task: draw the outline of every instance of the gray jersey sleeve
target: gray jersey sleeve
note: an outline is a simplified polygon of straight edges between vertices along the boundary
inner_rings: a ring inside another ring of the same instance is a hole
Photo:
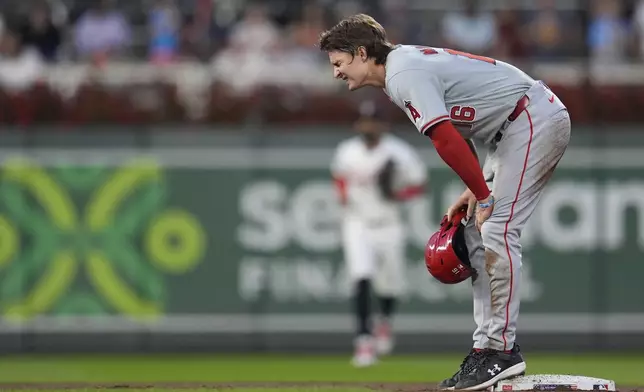
[[[420,133],[424,134],[434,125],[446,120],[450,119],[444,100],[444,89],[441,81],[437,76],[426,70],[414,69],[399,71],[389,79],[387,89],[393,102],[397,104],[408,116]]]

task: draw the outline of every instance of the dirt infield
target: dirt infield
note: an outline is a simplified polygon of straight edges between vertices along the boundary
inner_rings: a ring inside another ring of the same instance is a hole
[[[411,383],[375,383],[341,382],[333,383],[323,382],[255,382],[233,383],[204,383],[192,382],[190,383],[38,383],[0,384],[0,390],[39,389],[48,390],[59,389],[222,389],[249,388],[314,388],[336,388],[340,390],[344,388],[364,388],[376,391],[399,392],[441,392],[434,385]],[[644,387],[618,386],[617,390],[621,392],[644,392]]]

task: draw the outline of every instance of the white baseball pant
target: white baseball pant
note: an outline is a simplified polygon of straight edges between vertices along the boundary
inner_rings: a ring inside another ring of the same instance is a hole
[[[400,295],[404,286],[405,268],[405,239],[403,226],[399,222],[384,224],[380,226],[369,226],[358,219],[346,218],[343,224],[343,235],[344,255],[349,278],[352,283],[364,279],[372,279],[374,290],[377,295],[389,297],[396,297]]]

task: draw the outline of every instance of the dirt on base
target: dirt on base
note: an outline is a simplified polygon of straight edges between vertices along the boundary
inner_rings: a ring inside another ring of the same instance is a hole
[[[229,383],[199,383],[195,382],[187,383],[167,383],[38,383],[0,384],[0,390],[40,389],[132,389],[216,389],[255,388],[315,388],[334,388],[340,391],[346,388],[364,388],[376,391],[399,392],[441,392],[436,386],[424,384],[400,383],[375,383],[341,382],[332,383],[324,382],[261,382]],[[644,386],[617,386],[618,392],[644,392]]]

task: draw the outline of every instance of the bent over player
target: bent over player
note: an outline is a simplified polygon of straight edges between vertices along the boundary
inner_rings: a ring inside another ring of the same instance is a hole
[[[443,48],[395,45],[388,42],[384,28],[368,15],[360,14],[346,19],[320,35],[320,49],[328,53],[335,78],[344,80],[351,91],[366,86],[382,88],[392,101],[404,111],[420,133],[429,137],[441,158],[462,180],[467,188],[447,212],[449,218],[462,208],[467,208],[469,218],[465,230],[481,231],[466,241],[472,266],[481,273],[473,280],[474,316],[476,327],[473,336],[473,347],[454,376],[441,382],[442,389],[482,390],[498,382],[525,373],[526,365],[515,340],[519,307],[519,287],[521,280],[521,232],[536,206],[544,188],[569,143],[571,124],[566,108],[544,83],[535,80],[512,65],[489,58]],[[482,171],[466,140],[481,141],[490,148]]]
[[[344,257],[348,275],[353,288],[353,308],[356,318],[355,352],[352,361],[358,367],[369,366],[375,363],[378,355],[388,355],[393,348],[392,319],[398,297],[403,289],[406,259],[405,255],[406,239],[400,208],[400,203],[421,195],[426,181],[426,166],[410,145],[403,140],[387,132],[386,124],[372,102],[368,101],[361,105],[361,114],[354,126],[359,135],[343,141],[338,146],[330,168],[344,212],[342,224]],[[371,327],[371,294],[372,288],[377,297],[381,315],[377,323]]]

